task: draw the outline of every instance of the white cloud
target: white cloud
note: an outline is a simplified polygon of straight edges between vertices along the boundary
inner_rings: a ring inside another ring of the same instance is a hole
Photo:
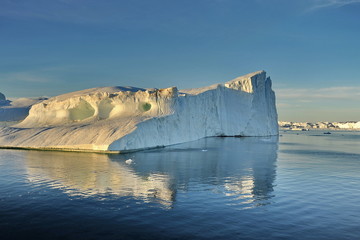
[[[308,10],[311,11],[318,10],[324,8],[336,8],[351,4],[358,3],[360,3],[360,0],[313,0],[313,6]]]

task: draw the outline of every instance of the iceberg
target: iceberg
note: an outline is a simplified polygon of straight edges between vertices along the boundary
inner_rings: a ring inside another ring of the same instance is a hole
[[[222,84],[216,84],[203,88],[179,90],[175,87],[160,89],[146,89],[131,87],[112,87],[94,88],[66,94],[50,98],[32,106],[27,117],[21,122],[10,127],[4,127],[0,129],[0,146],[10,148],[27,148],[76,151],[109,152],[124,152],[165,146],[192,141],[205,137],[226,136],[269,136],[278,134],[277,113],[275,103],[275,94],[271,87],[271,78],[266,76],[266,71],[258,71],[232,80]]]
[[[20,121],[24,119],[28,116],[30,107],[35,104],[41,102],[41,101],[47,99],[45,98],[19,98],[15,100],[11,101],[7,99],[6,98],[4,94],[0,92],[0,122],[13,122]]]
[[[335,122],[317,122],[313,123],[309,122],[297,122],[279,121],[279,127],[284,129],[295,130],[300,130],[305,129],[309,130],[310,129],[324,129],[343,130],[341,129],[348,130],[356,130],[360,129],[360,121],[355,121]]]

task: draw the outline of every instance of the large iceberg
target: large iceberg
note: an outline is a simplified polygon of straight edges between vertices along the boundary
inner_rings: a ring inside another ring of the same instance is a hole
[[[271,88],[271,79],[267,77],[265,71],[258,71],[232,80],[223,84],[217,84],[207,87],[195,89],[179,90],[175,87],[160,89],[145,89],[130,87],[116,87],[94,88],[62,95],[48,99],[32,106],[27,118],[16,126],[0,128],[0,146],[18,148],[55,149],[77,151],[123,151],[136,150],[171,145],[191,141],[206,137],[219,136],[269,136],[278,134],[277,114],[275,104],[275,95]]]

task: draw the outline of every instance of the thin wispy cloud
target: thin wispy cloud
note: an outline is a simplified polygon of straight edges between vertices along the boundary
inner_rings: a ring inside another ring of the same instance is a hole
[[[48,66],[46,67],[33,69],[31,70],[21,70],[2,73],[0,73],[0,78],[2,82],[21,83],[50,83],[56,81],[56,77],[59,72],[63,72],[73,68],[73,66]]]
[[[48,83],[52,80],[49,77],[43,76],[39,74],[31,72],[14,72],[16,73],[12,73],[0,74],[0,79],[3,81],[17,83],[25,82],[34,83]]]
[[[313,4],[309,9],[309,11],[320,10],[320,9],[329,8],[336,8],[341,7],[352,4],[360,3],[360,0],[312,0]]]
[[[276,89],[276,95],[279,100],[295,100],[299,102],[311,102],[323,100],[355,100],[360,101],[360,87],[356,86],[355,87],[343,86],[338,87],[334,87],[317,89],[306,88],[298,89]]]
[[[297,89],[293,88],[283,89],[275,89],[279,119],[286,121],[308,121],[312,122],[321,121],[347,121],[350,119],[359,119],[358,103],[360,102],[360,86],[339,86],[337,87],[331,87],[315,89],[313,88],[305,88]]]

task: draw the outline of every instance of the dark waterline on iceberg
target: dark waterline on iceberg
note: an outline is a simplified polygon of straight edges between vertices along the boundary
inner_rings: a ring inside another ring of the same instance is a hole
[[[246,138],[209,138],[165,148],[119,155],[11,150],[0,150],[0,229],[1,239],[356,239],[360,234],[358,226],[360,207],[357,202],[360,196],[359,185],[360,156],[359,133],[349,132],[318,136],[312,132],[303,132],[298,135],[291,133],[281,133],[282,137]]]

